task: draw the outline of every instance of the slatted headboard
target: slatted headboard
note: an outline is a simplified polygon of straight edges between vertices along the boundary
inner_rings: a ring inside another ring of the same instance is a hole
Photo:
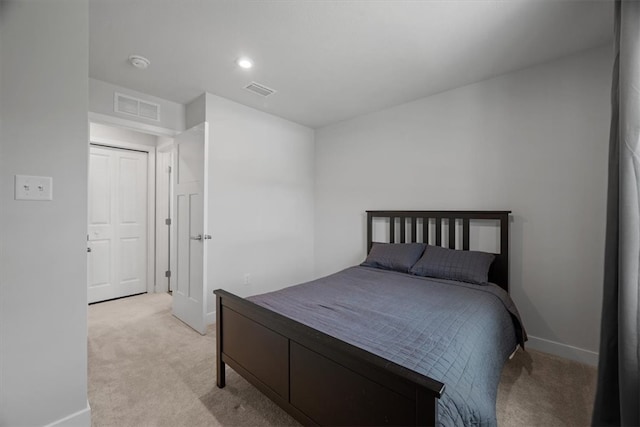
[[[373,243],[373,224],[374,218],[383,218],[388,219],[388,229],[389,243],[429,242],[430,227],[428,225],[431,219],[435,222],[435,245],[456,249],[456,241],[459,241],[458,234],[461,228],[462,250],[469,250],[470,220],[499,220],[500,234],[500,252],[492,264],[489,274],[489,281],[500,286],[508,292],[509,288],[509,215],[512,211],[367,211],[367,253],[371,248]],[[444,221],[448,227],[448,242],[442,242],[442,230]],[[418,233],[418,223],[419,219],[421,223],[422,233]],[[399,221],[399,233],[395,232]],[[456,226],[460,221],[462,228]]]

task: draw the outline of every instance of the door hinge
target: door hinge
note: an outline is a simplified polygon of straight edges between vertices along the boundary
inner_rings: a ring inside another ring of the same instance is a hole
[[[166,271],[165,272],[165,277],[170,278],[171,276],[171,272],[172,271],[168,270]]]
[[[165,225],[169,226],[170,224],[171,226],[171,218],[167,218],[166,220],[165,218]]]
[[[170,173],[172,172],[172,168],[171,166],[167,166],[167,173],[171,174]]]

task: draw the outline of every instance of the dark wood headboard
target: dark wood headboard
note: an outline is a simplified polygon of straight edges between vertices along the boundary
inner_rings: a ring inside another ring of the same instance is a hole
[[[457,219],[461,221],[462,227],[462,250],[469,250],[470,220],[498,220],[500,225],[500,253],[496,254],[489,273],[489,281],[500,286],[508,292],[509,288],[509,215],[512,211],[392,211],[367,211],[367,253],[371,248],[373,243],[373,218],[388,218],[388,227],[389,243],[429,242],[429,220],[435,220],[435,245],[456,249],[457,234],[460,228],[456,226]],[[442,235],[443,219],[448,224],[448,242],[443,242]],[[418,220],[422,220],[422,233],[418,234]],[[396,233],[397,222],[399,222],[399,233]]]

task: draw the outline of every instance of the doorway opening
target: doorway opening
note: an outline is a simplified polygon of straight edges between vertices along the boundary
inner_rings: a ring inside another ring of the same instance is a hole
[[[155,135],[114,125],[90,122],[88,222],[87,238],[88,254],[88,302],[93,303],[148,292],[168,292],[171,286],[170,259],[171,190],[172,138]]]
[[[146,281],[146,293],[171,292],[173,315],[201,334],[206,334],[207,318],[208,252],[207,247],[212,237],[207,233],[208,215],[208,123],[204,121],[180,133],[121,119],[90,113],[90,151],[108,150],[109,156],[115,153],[116,163],[121,163],[118,157],[123,152],[139,152],[147,156],[146,227],[146,256],[140,249],[144,241],[142,234],[136,237],[138,245],[131,244],[129,253],[107,251],[110,255],[102,258],[89,256],[88,288],[108,288],[112,282],[119,286],[123,282]],[[133,175],[138,176],[133,182],[144,181],[142,167],[132,167],[127,179],[120,179],[121,168],[110,169],[108,178],[101,181],[94,177],[98,169],[90,161],[89,228],[99,224],[93,211],[98,204],[90,192],[108,186],[105,182],[115,182],[107,192],[110,197],[102,196],[103,205],[113,197],[119,198],[102,211],[117,209],[117,213],[108,218],[116,221],[113,230],[121,226],[122,210],[138,206],[138,213],[143,212],[144,194],[129,184]],[[143,263],[147,267],[145,280],[135,279],[131,274],[123,275],[120,266],[136,266],[140,278]],[[118,204],[122,196],[111,196],[115,190],[124,192],[130,204]],[[118,294],[89,298],[89,303],[104,299],[119,298]],[[88,244],[91,251],[97,240],[89,229]],[[132,213],[125,222],[140,226],[140,220],[132,220]],[[135,252],[139,258],[130,255]],[[97,237],[105,237],[98,232]]]

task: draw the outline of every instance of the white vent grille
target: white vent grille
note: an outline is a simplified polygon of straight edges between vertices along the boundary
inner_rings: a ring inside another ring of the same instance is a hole
[[[160,121],[160,106],[157,104],[128,96],[116,92],[114,98],[114,111],[116,112],[139,117],[155,121]]]
[[[245,89],[261,96],[266,97],[276,92],[276,91],[263,85],[259,84],[255,82],[251,82],[250,84],[245,87]]]
[[[159,119],[159,105],[143,101],[139,101],[139,115],[142,117],[147,118],[158,121]]]

